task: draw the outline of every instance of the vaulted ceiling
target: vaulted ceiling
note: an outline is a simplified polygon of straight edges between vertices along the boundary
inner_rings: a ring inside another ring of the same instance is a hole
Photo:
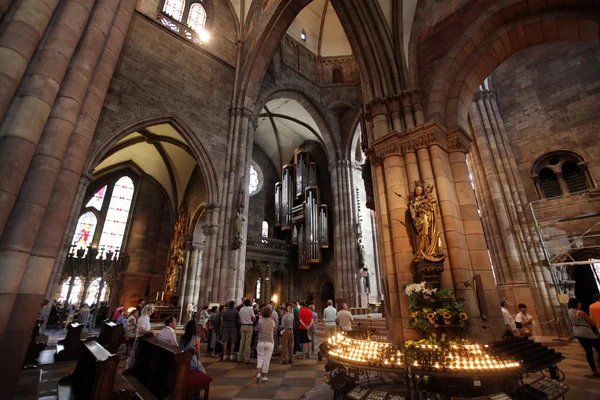
[[[186,142],[170,124],[161,124],[137,131],[126,136],[116,143],[113,148],[96,168],[94,173],[99,173],[116,165],[128,162],[133,162],[165,189],[173,205],[177,209],[182,201],[189,181],[195,166],[196,162]]]
[[[274,166],[280,169],[284,164],[289,163],[293,156],[294,150],[308,140],[318,141],[322,143],[321,134],[316,123],[305,109],[296,100],[290,99],[282,98],[270,101],[263,109],[259,117],[259,121],[254,136],[254,141],[270,158]]]

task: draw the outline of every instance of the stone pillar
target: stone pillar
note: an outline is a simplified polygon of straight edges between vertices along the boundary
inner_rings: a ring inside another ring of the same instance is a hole
[[[203,265],[204,253],[204,244],[194,245],[192,255],[192,261],[194,268],[190,271],[191,275],[191,283],[189,287],[190,293],[189,297],[188,302],[195,302],[197,306],[201,306],[208,305],[208,302],[202,304],[198,303],[202,281],[201,277]]]
[[[13,0],[0,0],[0,22],[4,16],[13,2]]]
[[[220,207],[214,204],[207,206],[205,222],[202,226],[202,230],[205,238],[204,244],[203,265],[202,269],[196,273],[198,277],[203,283],[202,289],[199,293],[198,304],[207,304],[211,302],[221,302],[218,297],[218,287],[215,281],[216,273],[219,266],[217,259],[220,254],[220,250],[217,244],[220,229],[216,222],[219,220],[219,213]]]
[[[15,247],[14,243],[27,243],[28,252],[37,232],[30,232],[39,226],[45,205],[54,183],[48,176],[56,176],[60,167],[60,160],[55,160],[51,157],[45,157],[46,153],[60,150],[38,148],[36,158],[34,153],[62,82],[90,14],[94,0],[66,0],[62,4],[38,51],[29,67],[17,94],[13,99],[0,128],[0,171],[10,171],[10,180],[4,181],[0,187],[0,232],[4,230],[3,241],[9,239],[2,247]],[[36,11],[44,8],[43,1],[35,6]],[[14,210],[17,194],[20,198]],[[19,225],[26,233],[19,232]],[[12,218],[5,224],[10,214]],[[23,182],[27,173],[29,178]],[[43,201],[37,201],[38,195]]]
[[[60,0],[22,0],[17,4],[13,14],[7,16],[8,20],[2,22],[6,24],[0,36],[0,121],[2,120],[10,104],[30,61],[33,56]],[[0,4],[0,12],[5,12],[8,8],[10,1],[3,0]],[[5,204],[1,200],[0,204]]]
[[[12,292],[20,294],[12,306],[6,308],[13,311],[6,325],[11,331],[6,330],[0,339],[0,351],[15,362],[2,365],[1,380],[8,389],[9,398],[16,383],[21,363],[27,347],[31,331],[48,283],[62,238],[61,232],[64,232],[83,167],[108,88],[113,73],[136,5],[135,0],[120,0],[118,9],[111,20],[112,24],[104,44],[89,87],[78,88],[87,92],[80,112],[77,117],[73,134],[47,206],[45,208],[40,228],[31,252],[20,253],[18,258],[2,257],[3,261],[10,262],[10,267],[15,272],[15,277],[23,276],[23,279],[3,281],[7,286],[12,285],[19,289]],[[8,295],[7,299],[16,297],[10,292],[2,290]]]
[[[466,153],[469,148],[469,137],[461,131],[448,132],[435,122],[429,122],[410,129],[404,134],[393,132],[375,134],[367,152],[374,167],[374,180],[377,186],[377,206],[379,237],[381,242],[382,270],[389,315],[388,322],[391,341],[401,341],[417,337],[418,333],[409,326],[408,300],[404,292],[405,285],[416,281],[412,240],[414,235],[407,201],[413,189],[412,181],[418,177],[435,181],[435,195],[439,203],[441,217],[440,232],[447,256],[444,264],[446,271],[442,277],[442,287],[455,291],[464,301],[465,308],[472,321],[472,331],[474,339],[485,342],[495,339],[489,329],[484,331],[483,326],[489,326],[497,333],[501,332],[502,322],[497,293],[481,225],[466,163]],[[484,292],[489,307],[485,322],[481,317],[472,283],[475,274],[480,274],[484,280]],[[418,98],[412,95],[411,108],[420,111],[416,102]]]
[[[272,283],[271,281],[272,269],[271,262],[268,261],[264,264],[266,264],[265,276],[264,287],[264,300],[262,301],[264,304],[268,304],[271,299],[272,293],[271,287]]]
[[[181,310],[178,321],[182,321],[182,313],[187,304],[186,297],[189,292],[187,289],[188,279],[188,274],[190,269],[191,255],[192,257],[191,244],[186,240],[185,248],[185,252],[184,265],[182,269],[179,283],[179,287],[175,289],[179,295],[177,303],[177,307],[181,307]]]
[[[555,304],[554,290],[547,287],[547,282],[551,282],[551,277],[547,275],[543,263],[544,256],[539,249],[539,242],[526,210],[527,200],[512,148],[509,140],[497,105],[495,91],[483,91],[475,95],[470,114],[470,125],[475,141],[473,152],[470,159],[486,234],[494,240],[490,242],[490,251],[496,270],[503,297],[507,297],[511,303],[523,302],[534,305],[531,309],[535,319],[542,323],[556,317],[553,304]],[[542,330],[549,334],[546,325],[541,325]],[[541,191],[535,176],[536,190]]]
[[[570,194],[570,191],[567,184],[561,171],[555,171],[555,175],[559,184],[563,196],[566,196]]]

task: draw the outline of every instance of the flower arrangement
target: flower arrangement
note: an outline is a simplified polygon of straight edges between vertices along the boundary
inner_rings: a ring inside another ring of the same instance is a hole
[[[438,290],[429,286],[426,282],[408,284],[405,288],[405,293],[408,294],[410,315],[409,323],[426,337],[430,339],[440,337],[442,341],[446,341],[446,333],[442,336],[436,331],[441,327],[449,327],[456,326],[463,328],[470,323],[468,314],[464,310],[463,304],[454,297],[452,292],[446,289],[442,289]]]

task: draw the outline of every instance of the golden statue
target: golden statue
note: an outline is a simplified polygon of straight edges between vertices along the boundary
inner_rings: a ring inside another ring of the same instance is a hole
[[[421,181],[416,181],[415,186],[414,193],[409,202],[409,208],[413,223],[420,241],[414,260],[418,262],[422,260],[426,260],[434,262],[439,262],[443,260],[445,256],[442,250],[442,242],[437,224],[438,210],[438,205],[433,195],[434,186],[430,185],[424,190],[425,184]]]

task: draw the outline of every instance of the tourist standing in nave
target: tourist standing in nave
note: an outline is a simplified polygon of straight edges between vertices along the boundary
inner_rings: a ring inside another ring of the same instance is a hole
[[[323,312],[323,316],[325,323],[326,333],[326,337],[329,338],[336,334],[336,327],[337,311],[333,305],[333,301],[328,299],[327,306]]]
[[[153,303],[149,303],[149,304],[143,307],[141,315],[138,320],[137,324],[136,337],[133,346],[126,363],[126,368],[131,368],[135,363],[136,353],[138,345],[139,338],[146,334],[152,334],[150,320],[150,316],[154,313],[155,307]]]
[[[311,356],[314,356],[316,344],[316,338],[317,330],[318,316],[316,312],[315,311],[315,306],[311,304],[309,308],[312,313],[313,318],[310,333],[311,331]]]
[[[252,302],[250,299],[246,299],[244,303],[244,307],[240,308],[239,315],[241,327],[240,330],[240,344],[237,362],[243,362],[247,364],[251,364],[250,358],[253,330],[253,324],[256,319],[252,307]]]
[[[199,335],[201,339],[202,342],[206,341],[206,324],[208,320],[208,306],[205,305],[201,311],[198,315]]]
[[[222,317],[225,305],[220,305],[218,308],[218,312],[214,317],[212,326],[213,332],[212,340],[211,344],[212,350],[212,354],[211,354],[213,358],[217,358],[221,357],[217,353],[217,347],[221,340],[222,324]]]
[[[293,330],[294,320],[293,315],[290,311],[290,307],[281,307],[281,315],[279,327],[281,338],[281,357],[280,364],[293,363],[294,347],[294,335]]]
[[[80,309],[79,312],[79,318],[78,316],[79,323],[84,325],[84,331],[86,327],[86,326],[91,329],[90,322],[90,309],[87,303],[84,303]]]
[[[159,333],[156,338],[160,341],[174,346],[178,346],[176,335],[174,330],[177,322],[175,316],[171,314],[165,321],[165,326]]]
[[[515,337],[519,335],[516,329],[516,324],[510,313],[508,309],[508,302],[505,300],[501,300],[500,304],[503,317],[503,321],[505,326],[505,332],[503,338]]]
[[[235,346],[238,340],[239,312],[235,307],[235,301],[230,301],[226,310],[222,316],[221,328],[222,330],[222,339],[224,343],[224,353],[223,360],[226,361],[230,359],[234,361],[234,356]]]
[[[301,352],[302,350],[302,346],[301,346],[299,341],[298,322],[298,314],[300,309],[298,305],[297,301],[292,301],[292,308],[294,320],[294,352]]]
[[[181,338],[178,346],[184,350],[194,349],[194,355],[190,361],[190,369],[198,370],[204,373],[206,372],[203,366],[198,357],[200,353],[200,339],[197,335],[197,326],[195,321],[191,320],[187,322],[185,328],[184,333]]]
[[[271,317],[273,311],[271,305],[266,305],[262,311],[262,316],[258,323],[258,330],[259,328],[257,347],[257,368],[256,383],[265,382],[268,380],[267,375],[273,350],[274,342],[273,337],[276,329],[276,325]]]
[[[310,347],[311,341],[308,336],[308,332],[309,332],[313,324],[313,315],[311,310],[307,308],[305,303],[301,301],[300,305],[300,309],[298,315],[299,325],[298,327],[299,341],[302,347],[300,358],[310,359]]]
[[[337,314],[337,322],[339,326],[342,331],[347,332],[352,330],[353,317],[352,315],[348,310],[347,304],[343,303],[342,306],[342,310],[340,310]]]
[[[597,327],[592,319],[585,312],[581,310],[581,302],[575,298],[571,298],[568,303],[569,308],[568,313],[569,319],[573,327],[573,333],[583,348],[586,354],[586,359],[595,377],[600,377],[600,372],[598,372],[594,358],[593,349],[600,355],[600,339],[597,331]]]
[[[64,324],[64,329],[67,329],[68,325],[73,321],[75,314],[76,310],[76,306],[74,304],[70,304],[67,309],[67,315]]]
[[[277,328],[279,325],[279,313],[277,310],[275,302],[271,300],[269,304],[272,308],[273,312],[272,313],[272,318]],[[274,336],[274,344],[273,355],[279,355],[280,353],[279,349],[280,345],[280,338],[278,333],[276,332]]]

